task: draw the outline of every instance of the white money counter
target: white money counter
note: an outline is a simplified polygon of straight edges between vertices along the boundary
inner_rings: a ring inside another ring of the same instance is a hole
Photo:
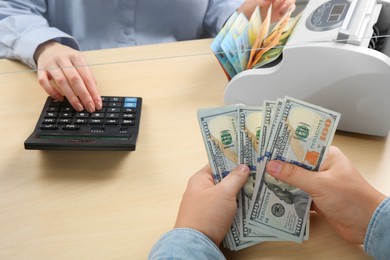
[[[390,129],[390,40],[388,36],[390,32],[390,0],[309,0],[306,5],[300,19],[293,33],[284,48],[282,56],[276,61],[266,67],[248,70],[238,74],[229,82],[225,90],[224,97],[225,104],[243,103],[247,105],[262,105],[264,100],[273,100],[286,95],[307,101],[341,113],[342,117],[338,129],[351,132],[382,136],[386,136]]]

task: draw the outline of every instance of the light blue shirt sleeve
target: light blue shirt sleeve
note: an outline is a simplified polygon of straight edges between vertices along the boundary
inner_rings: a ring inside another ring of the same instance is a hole
[[[178,228],[170,231],[163,235],[155,244],[150,252],[148,259],[151,260],[156,260],[169,259],[182,260],[199,259],[218,260],[225,259],[224,255],[221,252],[215,244],[206,236],[202,233],[196,230],[187,228]]]
[[[75,49],[82,50],[91,50],[122,47],[187,40],[209,37],[216,35],[230,15],[242,4],[243,0],[194,0],[190,1],[176,0],[83,0],[74,1],[54,0],[0,0],[0,58],[7,58],[19,60],[31,67],[36,69],[36,64],[33,58],[36,48],[41,44],[49,40],[54,40]]]
[[[79,46],[74,38],[54,27],[50,27],[44,16],[44,12],[46,11],[46,1],[42,0],[29,1],[23,0],[25,1],[0,1],[0,57],[20,60],[31,68],[36,68],[36,64],[33,58],[36,48],[41,44],[50,40],[54,40],[79,50]]]
[[[211,36],[216,36],[232,13],[241,6],[244,0],[232,0],[228,1],[224,0],[210,0],[209,3],[208,9],[206,13],[205,19],[204,21],[206,30],[208,31]]]
[[[374,213],[368,226],[364,244],[364,249],[367,254],[373,257],[378,260],[390,259],[390,197],[388,197],[380,204]]]

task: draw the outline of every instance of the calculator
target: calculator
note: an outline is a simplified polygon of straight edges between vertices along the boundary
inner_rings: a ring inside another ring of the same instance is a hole
[[[103,106],[101,110],[90,113],[86,111],[77,112],[70,104],[66,98],[62,101],[58,101],[48,97],[32,134],[26,140],[24,144],[25,149],[44,150],[103,150],[134,151],[136,147],[136,142],[139,130],[142,102],[142,98],[138,97],[112,96],[103,96],[102,99]]]

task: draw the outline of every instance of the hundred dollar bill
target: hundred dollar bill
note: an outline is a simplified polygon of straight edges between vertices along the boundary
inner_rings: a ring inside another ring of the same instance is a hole
[[[237,106],[226,106],[228,107],[198,109],[198,119],[206,149],[213,175],[214,181],[216,183],[220,182],[226,175],[238,165],[238,151],[237,112]]]
[[[215,184],[219,182],[231,172],[238,164],[238,129],[237,125],[238,119],[237,106],[229,106],[220,108],[202,109],[198,110],[198,119],[209,160]],[[254,244],[253,242],[241,241],[238,226],[239,221],[237,219],[240,217],[236,213],[236,217],[224,241],[225,245],[232,250],[238,250]]]
[[[260,137],[258,150],[257,153],[258,155],[257,160],[258,164],[263,158],[265,154],[266,145],[267,145],[269,139],[271,128],[272,123],[274,119],[276,112],[276,108],[277,102],[275,101],[265,100],[263,103],[263,110],[262,123],[261,125],[262,129]]]
[[[339,113],[292,98],[286,96],[282,112],[275,120],[277,120],[275,131],[271,134],[266,154],[268,154],[267,160],[274,159],[280,160],[295,164],[310,170],[317,171],[323,161],[334,136],[340,117]],[[248,222],[254,230],[259,230],[276,236],[283,239],[298,242],[302,242],[304,237],[304,232],[310,207],[311,199],[309,195],[303,191],[275,179],[266,172],[264,163],[259,170],[262,174],[258,177],[259,184],[256,189],[251,203]]]
[[[229,173],[233,169],[238,165],[238,136],[237,127],[238,117],[237,108],[240,106],[231,106],[229,107],[206,109],[202,109],[198,111],[198,118],[209,159],[210,164],[213,172],[214,180],[217,183]],[[239,250],[255,244],[258,241],[241,241],[240,236],[239,223],[241,222],[240,218],[237,214],[229,231],[224,241],[226,247],[232,250]]]
[[[259,147],[259,141],[261,133],[261,126],[263,114],[262,107],[252,107],[244,106],[238,108],[239,124],[238,122],[239,130],[239,144],[238,149],[239,159],[239,163],[247,165],[250,170],[250,175],[246,183],[238,196],[238,207],[240,235],[241,240],[246,241],[251,241],[255,240],[260,242],[265,241],[268,236],[262,236],[251,231],[251,229],[247,227],[246,222],[247,214],[254,189],[256,174],[256,169]]]

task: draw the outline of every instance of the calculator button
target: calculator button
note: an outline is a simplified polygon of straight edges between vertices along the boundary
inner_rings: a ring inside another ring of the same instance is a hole
[[[73,112],[74,110],[74,108],[72,107],[61,107],[60,111],[63,112]]]
[[[45,111],[50,112],[58,112],[59,111],[59,107],[57,106],[53,106],[51,107],[47,107],[49,108]]]
[[[57,118],[58,114],[59,113],[53,112],[47,112],[45,116],[45,118]]]
[[[122,102],[123,98],[119,97],[111,97],[107,100],[109,100],[109,102]]]
[[[58,129],[58,126],[53,124],[43,124],[45,125],[41,125],[40,128],[40,129],[45,130],[54,130]]]
[[[44,120],[43,118],[42,124],[51,124],[56,123],[56,119],[54,118],[45,118]]]
[[[107,114],[106,118],[113,119],[118,119],[119,117],[119,113],[110,113],[108,114]]]
[[[110,120],[106,120],[105,123],[107,125],[117,125],[118,124],[118,120],[112,119],[108,119]]]
[[[66,125],[65,125],[61,128],[64,130],[79,130],[80,128],[80,126],[73,124],[68,124]]]
[[[61,124],[70,124],[72,120],[68,118],[62,118],[58,120],[58,123]]]
[[[91,118],[104,118],[104,113],[92,113]]]
[[[122,103],[116,102],[109,102],[108,105],[108,107],[121,107]]]
[[[125,99],[125,103],[136,103],[137,102],[137,98],[127,97]]]
[[[81,118],[77,118],[79,119],[76,119],[74,123],[77,124],[87,124],[88,123],[88,119]]]
[[[90,122],[91,125],[99,125],[103,124],[103,120],[101,119],[91,119]]]
[[[123,120],[121,124],[123,126],[130,126],[135,124],[135,120]]]
[[[71,118],[72,117],[72,113],[67,112],[63,112],[59,114],[59,117],[62,118]]]
[[[135,103],[124,103],[124,107],[127,108],[135,108],[137,104]]]
[[[107,108],[106,112],[111,113],[116,113],[120,112],[120,108],[116,107],[109,107],[111,108]]]
[[[124,113],[123,116],[124,119],[135,119],[135,117],[136,117],[134,113]]]
[[[127,113],[135,113],[136,111],[136,109],[134,108],[122,108],[122,112]]]
[[[83,112],[78,112],[80,113],[76,113],[76,118],[88,118],[89,117],[89,113]]]

